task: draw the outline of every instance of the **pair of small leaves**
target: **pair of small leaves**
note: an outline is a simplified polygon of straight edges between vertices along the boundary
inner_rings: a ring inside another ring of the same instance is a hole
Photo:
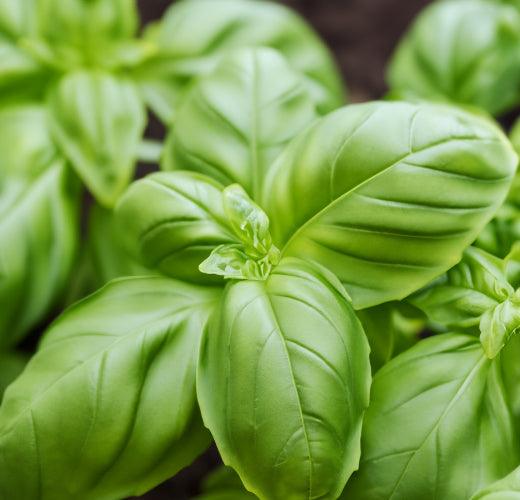
[[[518,90],[520,83],[520,12],[514,7],[484,0],[462,0],[455,2],[437,2],[425,9],[419,16],[400,44],[390,64],[388,75],[388,81],[393,92],[406,97],[443,100],[480,107],[493,114],[498,114],[508,110],[519,102]]]
[[[410,298],[410,302],[424,311],[432,321],[451,329],[465,329],[479,332],[482,344],[487,355],[491,358],[496,357],[512,335],[520,328],[520,301],[517,293],[508,281],[505,262],[479,249],[470,247],[465,253],[462,261],[430,287]]]
[[[443,334],[423,341],[382,368],[374,378],[371,394],[371,402],[365,418],[362,442],[363,455],[359,470],[348,484],[341,498],[358,500],[419,499],[439,498],[456,499],[470,498],[479,489],[507,474],[520,460],[518,437],[508,404],[504,396],[500,365],[485,356],[477,339],[471,336],[456,334]]]
[[[171,122],[179,103],[197,79],[212,72],[223,56],[230,51],[246,47],[270,47],[281,52],[295,70],[304,75],[306,86],[321,112],[325,113],[343,104],[344,94],[342,80],[330,53],[323,43],[303,19],[286,7],[270,2],[258,2],[250,0],[185,0],[174,5],[166,12],[162,20],[148,28],[144,38],[158,48],[158,55],[137,69],[136,76],[141,82],[143,90],[152,109],[166,122]]]

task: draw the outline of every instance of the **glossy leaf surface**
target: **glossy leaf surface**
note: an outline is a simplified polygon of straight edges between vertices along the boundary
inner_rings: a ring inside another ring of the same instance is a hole
[[[210,321],[202,345],[197,380],[197,392],[205,424],[210,429],[225,463],[235,469],[248,489],[262,498],[276,499],[299,498],[336,498],[358,463],[360,453],[359,444],[362,417],[368,402],[370,381],[369,348],[362,327],[357,319],[339,282],[323,268],[295,259],[286,259],[281,262],[266,281],[247,281],[231,283],[226,289],[220,308]]]
[[[199,266],[218,245],[236,242],[236,237],[228,223],[224,208],[222,193],[223,187],[212,179],[195,172],[177,172],[152,174],[143,179],[132,184],[119,203],[117,209],[118,225],[125,230],[125,238],[133,253],[141,258],[146,265],[169,276],[197,283],[215,282],[217,278],[200,273]]]
[[[254,199],[258,199],[265,175],[284,145],[316,119],[317,113],[306,87],[304,78],[292,70],[280,54],[270,49],[257,49],[245,49],[223,59],[211,75],[200,80],[179,109],[166,146],[163,167],[168,170],[176,169],[197,171],[214,178],[224,185],[239,183]]]
[[[69,74],[62,79],[52,93],[49,102],[52,118],[52,127],[55,139],[85,184],[102,205],[112,206],[130,181],[133,173],[137,156],[137,147],[143,132],[146,118],[144,108],[137,90],[131,82],[105,73],[81,71]]]
[[[97,500],[122,498],[143,493],[190,463],[209,444],[209,438],[200,421],[195,394],[195,366],[200,336],[208,315],[219,297],[216,292],[163,278],[129,278],[113,282],[67,311],[48,331],[39,350],[22,375],[6,392],[0,415],[0,494],[3,498],[37,498],[54,500],[76,498]]]
[[[346,107],[324,118],[295,139],[278,159],[266,182],[263,205],[271,219],[273,239],[284,255],[316,260],[331,269],[343,282],[356,308],[364,308],[405,297],[441,274],[459,261],[463,250],[471,243],[505,198],[517,165],[517,157],[506,138],[490,121],[454,108],[436,105],[377,102]]]
[[[185,0],[172,6],[160,22],[148,29],[147,38],[159,48],[159,55],[140,69],[138,76],[142,82],[144,90],[153,109],[166,121],[170,121],[178,103],[196,79],[211,72],[223,55],[233,50],[248,47],[264,46],[279,50],[287,59],[294,69],[304,74],[314,102],[318,103],[321,112],[328,112],[345,102],[341,79],[330,54],[319,38],[302,19],[286,7],[269,2],[259,2],[248,0]]]
[[[348,484],[341,498],[361,500],[418,499],[459,499],[468,498],[481,487],[507,474],[519,460],[518,439],[508,405],[504,395],[499,363],[488,360],[476,338],[470,336],[455,334],[444,334],[423,341],[382,368],[374,378],[371,395],[371,403],[365,419],[362,442],[363,456],[359,471]]]
[[[520,14],[516,8],[495,2],[475,0],[462,0],[455,2],[436,2],[422,12],[403,39],[394,55],[389,68],[388,81],[392,90],[414,97],[445,100],[480,107],[494,114],[501,113],[519,102],[520,66]]]

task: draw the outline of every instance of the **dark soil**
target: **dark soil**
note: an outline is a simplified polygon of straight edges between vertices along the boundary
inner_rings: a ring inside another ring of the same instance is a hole
[[[307,18],[332,49],[343,73],[349,89],[350,100],[357,102],[380,98],[386,91],[384,76],[386,63],[399,38],[415,15],[430,1],[426,0],[283,0],[282,2],[294,8]],[[186,500],[198,494],[201,478],[219,463],[217,451],[213,448],[191,466],[172,479],[142,497],[147,500]],[[172,1],[168,0],[139,0],[142,17],[145,22],[159,18]],[[151,127],[152,133],[159,133],[157,127]]]

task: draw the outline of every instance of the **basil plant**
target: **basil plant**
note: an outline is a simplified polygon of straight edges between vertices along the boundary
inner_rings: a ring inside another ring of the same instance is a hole
[[[511,328],[502,334],[500,318],[507,317],[515,295],[504,283],[503,293],[486,301],[484,346],[471,333],[440,335],[401,354],[378,371],[371,391],[370,347],[357,311],[405,298],[455,266],[506,197],[518,159],[505,135],[489,120],[446,105],[378,102],[347,106],[320,118],[322,107],[307,79],[274,49],[244,49],[226,55],[206,78],[199,80],[179,105],[161,162],[164,170],[133,183],[116,205],[115,219],[134,258],[156,275],[119,278],[67,310],[47,331],[34,358],[6,392],[0,411],[0,497],[27,499],[116,499],[142,494],[188,465],[214,441],[225,464],[239,475],[225,469],[206,486],[213,498],[309,499],[390,498],[397,490],[408,498],[430,498],[430,491],[448,492],[453,499],[498,480],[520,462],[514,426],[503,395],[497,350],[510,338]],[[453,467],[435,461],[435,451],[445,446],[446,456],[460,455]],[[403,422],[414,426],[413,431],[401,432]],[[427,478],[439,485],[434,491]]]
[[[399,44],[390,62],[387,79],[393,94],[401,97],[445,101],[480,108],[494,115],[502,114],[520,104],[520,11],[518,2],[511,1],[511,5],[495,0],[457,0],[434,2],[421,12]]]
[[[135,0],[0,0],[0,247],[0,350],[14,345],[27,333],[45,322],[59,303],[78,296],[116,276],[144,272],[141,265],[125,255],[109,211],[132,180],[137,159],[158,154],[153,144],[140,145],[147,122],[147,109],[152,109],[167,123],[173,119],[178,102],[198,78],[211,71],[225,53],[237,47],[264,45],[275,47],[285,54],[291,67],[303,73],[303,84],[322,113],[341,105],[344,99],[342,83],[328,50],[305,22],[287,8],[275,4],[245,0],[185,0],[174,4],[161,21],[147,28],[143,36],[138,33],[139,20]],[[88,189],[97,203],[88,218],[88,241],[82,247],[81,278],[71,277],[79,247],[80,211],[82,185]]]

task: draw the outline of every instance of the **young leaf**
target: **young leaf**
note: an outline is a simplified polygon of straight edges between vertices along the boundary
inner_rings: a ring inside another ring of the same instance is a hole
[[[25,498],[107,500],[142,494],[190,463],[210,443],[201,423],[195,395],[195,367],[200,336],[207,318],[219,296],[217,291],[188,285],[168,279],[152,278],[129,278],[115,281],[67,311],[49,330],[39,351],[16,382],[7,390],[0,412],[0,498]]]
[[[179,109],[168,139],[162,166],[167,170],[179,169],[194,170],[210,176],[225,185],[239,182],[254,199],[258,198],[265,175],[284,145],[316,119],[315,107],[308,93],[304,78],[293,70],[278,52],[266,48],[240,50],[223,59],[211,75],[200,80]]]
[[[141,138],[145,124],[145,111],[137,90],[131,82],[105,73],[81,71],[69,74],[62,79],[52,93],[49,102],[52,118],[52,129],[57,142],[76,170],[78,174],[99,202],[106,206],[112,206],[130,181],[133,173],[137,156],[137,146]]]
[[[370,380],[369,349],[362,327],[355,315],[341,284],[323,268],[297,259],[285,259],[273,270],[267,281],[244,281],[231,283],[226,289],[220,308],[212,318],[203,338],[197,378],[197,393],[204,421],[211,431],[225,463],[235,469],[248,489],[261,498],[277,499],[298,498],[337,498],[350,474],[357,468],[360,454],[359,443],[362,417],[368,403]]]
[[[516,8],[494,2],[475,0],[462,0],[455,2],[435,2],[421,13],[398,47],[389,67],[388,80],[391,88],[400,93],[427,99],[437,99],[472,105],[483,108],[493,114],[500,114],[519,102],[518,90],[520,82],[520,14]]]
[[[465,251],[462,261],[445,275],[424,290],[419,292],[408,299],[411,303],[426,313],[430,320],[451,329],[453,328],[478,329],[481,318],[487,310],[492,310],[515,292],[507,279],[505,262],[477,248],[470,247]]]
[[[133,253],[139,256],[147,266],[175,278],[197,283],[215,282],[215,278],[199,272],[199,265],[217,247],[222,244],[235,243],[237,239],[228,223],[223,204],[222,186],[212,179],[196,173],[179,171],[168,173],[156,173],[132,184],[117,206],[116,214],[120,227],[124,228],[126,240]]]
[[[240,185],[234,184],[224,189],[222,193],[224,209],[230,228],[234,231],[236,238],[242,243],[222,245],[216,248],[210,255],[199,267],[200,272],[207,274],[214,274],[233,279],[265,280],[270,275],[272,268],[280,262],[280,251],[273,245],[269,227],[269,219],[263,210],[252,201]]]
[[[462,252],[474,239],[503,201],[519,160],[502,132],[489,120],[446,106],[392,102],[377,102],[346,107],[324,118],[294,140],[278,159],[265,185],[263,205],[271,219],[274,243],[281,248],[283,255],[313,259],[330,268],[343,282],[358,309],[405,297],[444,272],[460,260]]]
[[[141,81],[146,96],[152,108],[165,121],[170,122],[180,100],[196,79],[211,72],[223,55],[237,48],[264,46],[279,50],[286,58],[294,69],[305,76],[306,86],[323,114],[343,104],[344,92],[340,76],[330,54],[319,38],[302,19],[286,7],[269,2],[259,2],[247,0],[188,0],[176,3],[168,10],[160,22],[148,29],[145,37],[159,48],[158,55],[140,68],[136,75]]]
[[[480,321],[480,329],[481,333],[480,338],[485,351],[489,358],[495,358],[509,340],[511,336],[518,332],[520,328],[520,290],[518,290],[493,309],[489,309],[483,315]]]
[[[508,473],[520,460],[518,441],[513,422],[504,394],[499,363],[488,360],[475,337],[457,334],[444,334],[423,341],[382,368],[375,376],[371,394],[371,402],[365,418],[362,442],[363,456],[359,471],[348,484],[341,498],[361,500],[416,499],[444,498],[455,499],[469,498],[476,490]]]

